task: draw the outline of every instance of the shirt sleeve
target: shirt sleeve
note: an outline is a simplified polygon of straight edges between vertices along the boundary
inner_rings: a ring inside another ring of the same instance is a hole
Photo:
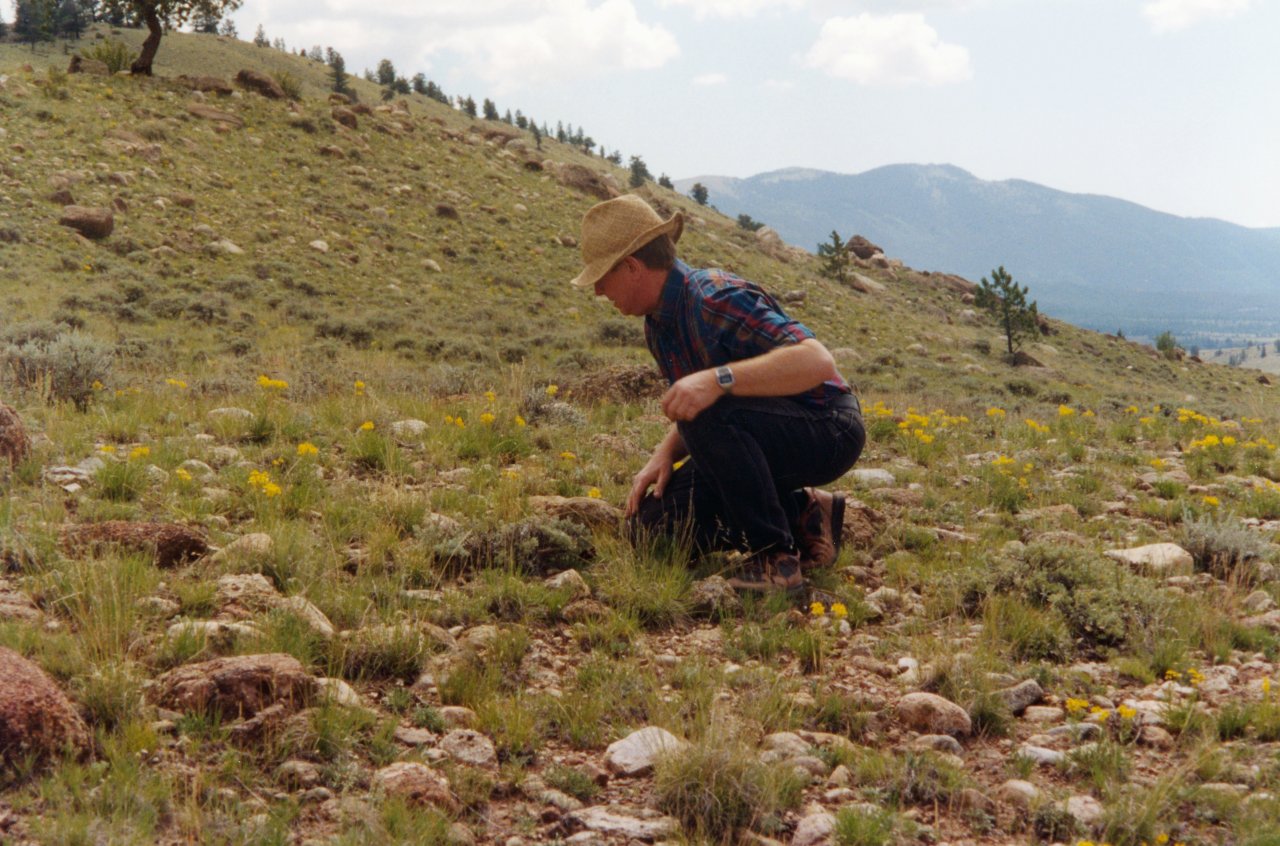
[[[715,346],[719,347],[729,362],[758,356],[778,347],[799,343],[815,336],[805,325],[787,316],[775,300],[759,288],[735,285],[719,288],[702,300],[702,320],[716,335]]]

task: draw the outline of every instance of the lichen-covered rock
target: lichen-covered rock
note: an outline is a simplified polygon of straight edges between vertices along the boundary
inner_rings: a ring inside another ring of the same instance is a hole
[[[269,99],[285,99],[287,95],[282,87],[276,80],[264,73],[249,69],[242,69],[235,78],[237,83],[242,87],[255,92]]]
[[[61,540],[64,551],[71,555],[90,554],[103,549],[117,548],[135,552],[144,551],[153,554],[156,566],[163,568],[173,567],[204,555],[208,550],[208,544],[203,534],[196,530],[179,524],[120,521],[108,521],[100,523],[74,525],[63,528]]]
[[[151,694],[155,702],[163,707],[185,712],[213,712],[229,719],[250,717],[271,705],[282,704],[289,710],[296,710],[309,704],[317,693],[316,679],[306,672],[298,660],[288,654],[268,654],[225,657],[179,667],[160,676]]]
[[[67,751],[83,754],[91,748],[90,732],[72,704],[43,670],[11,649],[0,647],[0,761],[11,763],[33,759],[41,761]]]
[[[587,527],[569,520],[532,518],[518,523],[505,525],[493,531],[473,534],[459,540],[448,540],[435,547],[436,558],[459,572],[491,566],[508,567],[526,573],[542,575],[550,572],[581,567],[595,558],[595,550]]]
[[[616,529],[622,524],[623,514],[621,509],[602,499],[582,496],[576,497],[548,496],[530,496],[529,503],[531,508],[554,518],[580,523],[590,528]]]

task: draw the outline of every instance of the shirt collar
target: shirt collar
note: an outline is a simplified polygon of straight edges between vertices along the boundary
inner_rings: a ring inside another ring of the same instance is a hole
[[[688,274],[692,271],[689,266],[677,258],[664,283],[657,310],[647,318],[656,324],[663,325],[671,323],[678,316],[679,306],[684,296]]]

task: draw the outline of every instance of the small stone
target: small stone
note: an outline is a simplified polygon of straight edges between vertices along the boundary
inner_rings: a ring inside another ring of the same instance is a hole
[[[1042,700],[1045,692],[1034,679],[1029,679],[1019,684],[999,691],[996,694],[1004,701],[1014,715],[1020,715],[1030,706]]]
[[[497,759],[495,747],[491,740],[484,735],[471,729],[455,729],[447,734],[440,742],[439,747],[456,760],[476,766],[489,766],[495,764]]]
[[[1018,750],[1016,754],[1021,757],[1030,760],[1038,765],[1045,766],[1057,765],[1066,759],[1063,752],[1033,745],[1023,745]]]
[[[913,745],[917,748],[947,753],[959,756],[963,754],[963,748],[955,738],[949,735],[939,734],[928,734],[918,737]]]
[[[764,748],[781,754],[783,758],[789,758],[803,756],[810,754],[811,748],[810,744],[793,732],[778,732],[765,737],[762,744]]]
[[[650,810],[619,805],[589,807],[572,813],[567,817],[577,825],[596,833],[611,834],[647,842],[666,839],[676,834],[680,828],[677,820]]]
[[[438,712],[445,726],[451,728],[469,728],[475,725],[478,716],[472,709],[461,706],[440,706]]]
[[[321,239],[317,239],[310,242],[308,246],[315,251],[323,254],[328,253],[330,248],[327,242]]]
[[[835,827],[835,818],[832,814],[823,812],[807,816],[800,820],[791,841],[791,846],[819,846],[828,842]]]
[[[426,422],[419,419],[406,419],[393,422],[390,427],[393,436],[401,440],[416,439],[423,437],[430,427]]]
[[[556,591],[566,590],[571,600],[589,598],[592,594],[591,588],[577,570],[569,569],[548,578],[544,582],[545,586]]]
[[[1104,813],[1104,809],[1100,802],[1092,796],[1084,795],[1075,795],[1068,798],[1063,805],[1063,809],[1081,825],[1087,828],[1100,820]]]
[[[1005,782],[998,788],[996,792],[999,799],[1012,806],[1021,810],[1028,810],[1039,802],[1041,797],[1041,791],[1033,784],[1024,780],[1013,779]]]
[[[1158,543],[1139,547],[1117,550],[1109,550],[1104,553],[1107,557],[1130,566],[1139,572],[1158,575],[1169,575],[1175,573],[1191,573],[1195,561],[1190,553],[1175,543]]]
[[[1163,750],[1171,749],[1175,744],[1175,739],[1167,730],[1155,725],[1143,725],[1139,730],[1136,740],[1141,744]]]
[[[854,482],[862,486],[871,488],[892,486],[896,483],[896,479],[892,473],[880,468],[859,468],[851,471],[850,475]]]
[[[1028,706],[1023,713],[1023,718],[1029,722],[1040,724],[1058,723],[1065,719],[1065,713],[1062,708],[1046,706]]]
[[[372,778],[372,784],[390,795],[399,796],[414,804],[441,808],[453,813],[457,809],[457,803],[452,794],[447,777],[426,765],[415,762],[396,762],[375,772]]]
[[[206,245],[205,251],[211,255],[217,256],[240,255],[244,255],[244,250],[236,244],[228,239],[223,238],[210,243]]]
[[[659,727],[650,726],[633,732],[626,737],[611,744],[607,747],[605,755],[605,765],[613,773],[628,776],[642,775],[650,771],[657,756],[663,752],[677,750],[687,744],[666,730]]]

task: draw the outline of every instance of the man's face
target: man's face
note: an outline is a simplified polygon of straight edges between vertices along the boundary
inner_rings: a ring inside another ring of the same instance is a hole
[[[626,257],[594,284],[595,295],[606,297],[620,313],[630,316],[643,316],[652,311],[656,304],[642,283],[641,262],[633,257]]]

